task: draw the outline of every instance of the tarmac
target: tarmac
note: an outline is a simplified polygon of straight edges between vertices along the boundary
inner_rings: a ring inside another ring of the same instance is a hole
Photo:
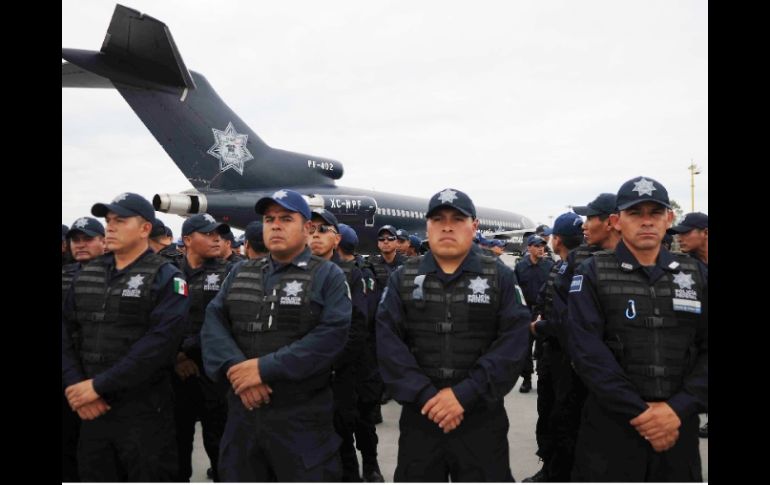
[[[516,481],[520,481],[535,474],[541,466],[536,455],[535,428],[537,418],[536,399],[537,401],[536,380],[533,377],[533,390],[524,394],[518,392],[521,380],[504,400],[510,423],[508,434],[511,470]],[[378,454],[381,471],[386,481],[392,482],[397,460],[398,442],[399,435],[398,422],[401,406],[393,400],[382,406],[383,423],[376,427],[379,439]],[[206,482],[211,480],[206,478],[206,470],[210,465],[202,444],[200,423],[197,423],[193,459],[193,471],[192,482]],[[708,439],[700,438],[700,449],[704,482],[708,482]],[[707,416],[701,414],[701,425],[706,422]]]

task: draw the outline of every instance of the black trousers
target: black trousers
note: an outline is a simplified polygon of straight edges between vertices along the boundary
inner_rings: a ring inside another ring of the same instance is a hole
[[[214,480],[218,481],[218,467],[219,443],[223,435],[227,414],[227,405],[225,399],[225,390],[219,388],[205,376],[191,377],[183,381],[175,374],[172,379],[174,394],[174,412],[178,453],[178,475],[175,481],[188,482],[192,475],[192,456],[196,421],[201,421],[203,442],[206,453],[209,458],[214,475]]]
[[[343,471],[343,480],[360,476],[354,443],[354,436],[358,410],[355,386],[355,365],[351,363],[335,368],[332,377],[332,390],[334,398],[334,417],[333,421],[335,430],[342,441],[340,447],[340,453]]]
[[[679,439],[673,447],[664,452],[655,452],[651,446],[628,422],[629,418],[608,413],[599,404],[595,396],[589,395],[584,406],[575,455],[575,462],[572,477],[573,481],[590,482],[670,482],[702,482],[702,474],[697,431],[699,423],[697,414],[684,418],[679,431]]]
[[[567,354],[560,350],[555,350],[551,345],[545,345],[544,356],[549,360],[550,366],[554,402],[551,407],[549,418],[549,431],[552,438],[552,444],[546,464],[546,475],[550,481],[561,482],[569,482],[574,461],[574,453],[580,422],[580,416],[587,394],[587,390],[573,369]]]
[[[378,440],[375,417],[381,406],[380,402],[384,386],[377,366],[375,352],[372,346],[367,345],[357,362],[355,390],[357,398],[357,408],[355,428],[355,438],[356,446],[361,453],[364,464],[364,470],[368,469],[366,465],[372,464],[376,461]]]
[[[146,393],[138,393],[123,402],[111,404],[113,408],[105,414],[94,420],[82,422],[78,452],[78,461],[80,477],[83,482],[162,482],[175,481],[177,477],[177,451],[170,385],[165,385],[162,390],[153,390]]]
[[[419,409],[415,405],[409,404],[403,406],[399,425],[400,429],[398,460],[394,478],[394,482],[446,482],[450,479],[454,482],[466,481],[479,482],[513,482],[509,460],[509,449],[507,435],[509,427],[508,418],[502,403],[493,407],[474,410],[467,414],[459,427],[447,434],[425,416],[421,415]]]
[[[61,464],[62,482],[76,482],[80,481],[77,467],[77,447],[79,436],[80,424],[80,420],[77,414],[71,409],[65,396],[62,394],[62,409],[61,422],[62,426],[61,437],[62,441],[61,458]]]
[[[250,411],[245,408],[239,398],[229,391],[227,395],[228,409],[227,421],[220,446],[219,477],[224,482],[339,482],[342,474],[338,450],[341,440],[333,429],[333,403],[331,391],[328,387],[312,396],[304,398],[281,398],[279,390],[274,389],[270,403]]]
[[[555,383],[550,361],[541,358],[538,362],[537,371],[538,376],[537,387],[537,409],[538,415],[535,432],[538,449],[536,453],[545,463],[549,461],[553,453],[555,442],[551,417],[553,412],[556,398]]]
[[[530,332],[528,332],[529,338],[524,364],[522,370],[520,374],[524,381],[531,381],[531,377],[534,371],[533,352],[533,345],[535,341],[535,336]]]

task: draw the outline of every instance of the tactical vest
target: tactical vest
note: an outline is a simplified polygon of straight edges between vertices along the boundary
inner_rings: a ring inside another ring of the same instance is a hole
[[[436,387],[441,388],[453,385],[465,378],[473,365],[486,351],[497,336],[497,315],[500,304],[496,258],[478,255],[482,268],[481,274],[467,271],[446,286],[433,274],[419,274],[418,268],[424,256],[412,257],[405,262],[399,294],[403,303],[405,315],[404,327],[406,342],[420,366]]]
[[[78,278],[74,285],[76,318],[79,328],[77,337],[81,360],[87,377],[92,377],[114,365],[149,328],[153,299],[150,289],[160,268],[169,261],[155,254],[145,254],[116,280],[110,281],[108,262],[113,256],[104,256],[96,258],[82,267]]]
[[[189,319],[189,324],[186,328],[185,336],[191,336],[200,333],[205,316],[206,307],[212,299],[216,296],[227,273],[228,264],[224,260],[218,259],[210,259],[203,262],[203,270],[188,278],[188,290],[190,302]]]
[[[236,263],[247,259],[246,257],[239,253],[234,250],[233,250],[232,254],[225,260],[232,263]]]
[[[324,260],[316,256],[311,256],[306,271],[291,265],[282,273],[271,294],[265,295],[263,274],[267,271],[269,263],[267,259],[252,260],[242,263],[225,298],[225,311],[231,323],[231,329],[236,342],[248,359],[267,355],[303,337],[320,322],[320,313],[311,304],[312,285],[317,271],[321,266]],[[282,381],[271,385],[277,394],[297,395],[308,394],[327,385],[330,369],[319,369],[319,373],[304,380],[291,382]]]
[[[376,281],[379,286],[384,289],[387,285],[388,279],[392,270],[390,268],[381,255],[377,255],[369,259],[371,268],[374,273]]]
[[[352,269],[357,266],[355,260],[347,261],[343,261],[341,260],[335,263],[341,268],[345,275],[348,285],[352,290],[354,282],[352,280]]]
[[[692,276],[684,285],[674,283],[674,274],[668,271],[651,286],[643,268],[628,270],[622,269],[614,251],[600,251],[594,254],[597,278],[597,293],[607,321],[603,338],[630,379],[638,389],[641,396],[648,401],[666,400],[681,388],[684,378],[691,370],[697,356],[694,341],[704,282],[696,262],[692,258],[672,255],[679,264],[674,273]],[[698,313],[693,312],[697,307]]]
[[[581,263],[590,257],[596,252],[601,249],[597,246],[590,246],[584,243],[576,247],[570,252],[574,255],[573,270],[578,267]]]
[[[175,245],[171,244],[173,245],[168,245],[161,249],[157,254],[165,258],[176,266],[181,268],[181,264],[185,257],[183,253],[177,249]]]
[[[566,260],[554,264],[549,272],[548,279],[547,277],[542,311],[543,313],[542,318],[548,320],[553,320],[557,317],[553,313],[553,306],[555,290],[555,282],[557,277],[560,273],[562,266],[567,264]],[[556,339],[548,339],[552,341]]]
[[[78,262],[74,263],[68,264],[62,267],[62,304],[63,304],[69,291],[75,276],[80,266]]]

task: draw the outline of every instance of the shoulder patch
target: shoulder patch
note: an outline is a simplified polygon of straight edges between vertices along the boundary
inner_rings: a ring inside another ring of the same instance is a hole
[[[575,292],[580,292],[582,289],[583,275],[577,275],[573,277],[570,287],[569,291],[570,293]]]
[[[180,277],[174,277],[173,282],[174,293],[179,294],[184,296],[188,296],[188,288],[186,280]]]
[[[517,298],[522,305],[527,305],[522,291],[519,285],[518,284],[514,286],[514,287]]]

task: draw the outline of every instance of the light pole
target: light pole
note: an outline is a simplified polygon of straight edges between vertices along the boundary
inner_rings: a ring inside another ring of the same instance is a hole
[[[695,212],[694,203],[694,179],[695,175],[701,173],[700,168],[696,166],[691,158],[691,164],[688,168],[691,173],[691,205],[692,209],[691,212]]]

